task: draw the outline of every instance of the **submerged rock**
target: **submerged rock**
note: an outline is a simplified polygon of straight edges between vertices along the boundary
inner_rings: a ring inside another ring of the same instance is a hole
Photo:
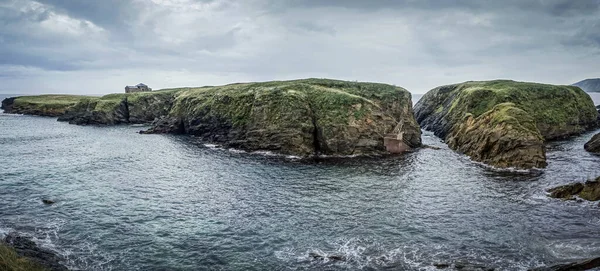
[[[450,148],[465,153],[476,161],[503,168],[511,167],[523,169],[546,166],[544,141],[563,138],[583,132],[597,126],[598,114],[589,95],[577,87],[518,82],[506,80],[495,80],[497,81],[470,82],[439,87],[430,91],[419,100],[415,107],[415,115],[422,128],[432,131],[447,142]]]
[[[42,202],[45,204],[50,205],[55,203],[55,201],[47,199],[42,199]]]
[[[530,269],[528,270],[533,271],[574,271],[589,270],[594,269],[600,267],[600,257],[595,257],[597,258],[593,258],[577,261],[575,262],[559,264],[547,267],[541,267]]]
[[[586,144],[585,142],[584,148],[586,151],[594,153],[600,153],[600,133],[597,133],[599,134],[595,134]]]
[[[346,260],[345,256],[336,254],[332,254],[330,255],[322,253],[314,252],[309,252],[309,257],[313,259],[320,260],[342,261]]]
[[[59,255],[49,250],[41,248],[36,244],[31,239],[27,237],[21,236],[15,233],[9,233],[3,241],[4,243],[15,250],[17,254],[30,260],[38,264],[48,270],[53,271],[67,271],[68,269],[63,265],[61,263],[64,259]]]
[[[576,196],[580,197],[582,199],[590,201],[596,201],[600,200],[600,176],[594,180],[591,180],[584,183],[577,183],[569,184],[557,187],[548,190],[546,191],[550,193],[549,196],[554,198],[571,199]]]

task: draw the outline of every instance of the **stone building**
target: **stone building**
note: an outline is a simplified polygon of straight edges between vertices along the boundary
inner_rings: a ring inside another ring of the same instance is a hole
[[[153,90],[146,85],[142,83],[140,83],[134,86],[126,86],[125,89],[125,93],[144,92],[148,92]]]

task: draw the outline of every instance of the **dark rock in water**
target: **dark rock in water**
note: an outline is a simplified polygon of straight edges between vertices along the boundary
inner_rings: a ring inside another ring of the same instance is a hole
[[[555,265],[547,267],[541,267],[530,269],[528,270],[533,271],[574,271],[587,270],[594,269],[600,267],[600,257],[596,257],[598,258],[593,258],[579,261],[570,263],[560,264]]]
[[[550,193],[549,196],[553,198],[559,198],[566,199],[576,195],[583,190],[584,185],[581,183],[572,183],[574,184],[569,184],[549,189],[546,191]]]
[[[577,183],[569,184],[557,187],[548,190],[546,191],[550,193],[549,196],[555,198],[559,198],[567,200],[575,200],[574,196],[578,196],[582,199],[590,201],[596,201],[600,200],[600,176],[594,180],[591,180],[584,183]]]
[[[450,267],[450,265],[445,263],[437,263],[433,265],[438,269],[445,269]]]
[[[55,201],[47,199],[42,199],[42,201],[45,205],[46,204],[50,205],[55,203]]]
[[[441,150],[442,148],[435,146],[427,145],[423,145],[422,148],[430,149],[435,150]]]
[[[467,262],[465,261],[454,262],[454,268],[455,270],[468,271],[494,271],[495,269],[496,268],[486,266],[481,264]]]
[[[585,142],[584,148],[586,151],[594,153],[600,153],[600,133],[597,133],[599,134],[595,134],[586,144]]]
[[[64,260],[61,256],[49,250],[41,248],[36,244],[28,237],[21,236],[15,233],[10,233],[5,237],[4,241],[7,245],[15,250],[19,256],[25,257],[34,262],[44,267],[48,270],[53,271],[68,271],[68,269],[63,265],[60,262]]]
[[[330,255],[325,254],[321,254],[317,252],[309,252],[309,257],[314,259],[321,260],[325,260],[325,259],[333,261],[344,261],[346,256],[334,254]]]

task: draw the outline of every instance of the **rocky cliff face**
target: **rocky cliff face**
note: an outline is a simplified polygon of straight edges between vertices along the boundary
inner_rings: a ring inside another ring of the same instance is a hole
[[[474,160],[499,167],[542,168],[547,166],[543,138],[536,128],[534,119],[524,111],[516,107],[511,103],[502,103],[476,118],[471,114],[467,114],[462,122],[453,127],[446,140],[449,147],[470,156]]]
[[[126,123],[134,124],[143,123],[149,123],[162,116],[164,116],[169,112],[174,100],[176,91],[157,91],[155,92],[144,92],[125,94],[111,94],[97,98],[87,98],[68,108],[64,114],[57,119],[60,121],[68,121],[69,123],[81,125],[112,125]]]
[[[292,81],[242,84],[188,90],[179,93],[169,114],[156,123],[147,133],[186,133],[226,146],[252,151],[265,150],[300,156],[323,155],[374,155],[386,153],[383,138],[388,133],[402,133],[405,142],[411,147],[417,147],[421,145],[420,129],[413,116],[410,93],[401,88],[382,84],[348,82],[322,79],[308,79]]]
[[[415,115],[417,120],[424,129],[433,131],[438,137],[445,139],[451,148],[465,153],[475,160],[499,167],[531,168],[546,166],[543,141],[562,138],[581,133],[597,125],[596,120],[598,116],[590,97],[579,88],[567,86],[558,86],[502,80],[482,82],[468,82],[460,84],[439,87],[428,92],[415,106]]]
[[[384,137],[391,138],[396,150],[408,150],[421,146],[421,134],[419,126],[414,118],[410,93],[402,88],[383,84],[350,82],[324,79],[306,79],[302,80],[239,84],[215,87],[193,88],[123,94],[112,94],[101,97],[82,97],[65,107],[59,115],[59,120],[81,125],[112,125],[124,123],[153,123],[152,128],[142,133],[181,133],[190,134],[221,145],[251,151],[264,150],[305,157],[315,155],[377,155],[387,153]]]

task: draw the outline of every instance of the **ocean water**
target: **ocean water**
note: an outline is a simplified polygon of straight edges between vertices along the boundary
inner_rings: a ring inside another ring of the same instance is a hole
[[[53,118],[0,114],[0,235],[13,230],[32,236],[40,245],[66,256],[68,267],[78,270],[436,270],[432,263],[464,261],[495,267],[499,270],[522,270],[544,264],[600,255],[600,208],[596,202],[566,202],[548,198],[544,191],[550,187],[600,176],[600,158],[583,151],[583,145],[596,131],[548,145],[548,169],[532,171],[501,171],[471,161],[466,157],[449,150],[441,140],[427,131],[423,136],[424,143],[441,149],[424,149],[401,156],[373,159],[332,159],[308,161],[262,153],[250,153],[216,148],[186,136],[136,134],[140,126],[84,127],[58,122]],[[311,253],[344,256],[344,261],[313,259]],[[40,200],[46,198],[58,201],[53,205],[44,205]]]

